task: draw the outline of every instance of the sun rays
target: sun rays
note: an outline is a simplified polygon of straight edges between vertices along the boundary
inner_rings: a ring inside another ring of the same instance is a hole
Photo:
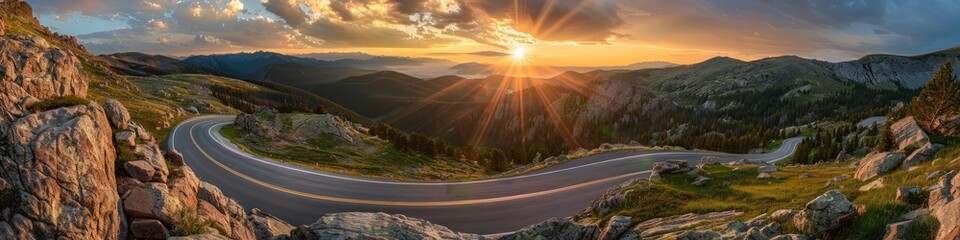
[[[449,109],[457,113],[450,113],[456,120],[455,125],[466,128],[461,130],[464,134],[468,134],[467,145],[482,146],[495,139],[492,134],[502,134],[510,123],[520,125],[517,133],[511,132],[507,134],[519,134],[521,148],[535,155],[534,149],[526,149],[528,143],[526,137],[528,129],[528,120],[538,116],[547,119],[552,128],[545,131],[555,131],[569,148],[580,146],[569,127],[573,124],[568,116],[573,116],[577,113],[565,113],[556,102],[565,92],[582,95],[594,92],[583,80],[572,79],[564,75],[549,79],[535,77],[555,70],[537,63],[536,45],[513,42],[503,42],[507,52],[506,56],[485,70],[493,76],[483,79],[464,79],[452,84],[411,106],[404,113],[410,113],[416,111],[431,111],[431,109]],[[544,8],[541,16],[536,19],[526,20],[536,28],[534,32],[549,35],[566,22],[574,13],[567,12],[560,22],[547,22],[543,20],[551,13],[555,0],[550,0]],[[476,110],[468,111],[477,114],[465,114],[457,104],[471,104]],[[397,122],[416,114],[401,114],[392,118],[391,122]],[[583,0],[580,5],[587,5],[592,0]],[[422,126],[449,128],[453,126]],[[515,23],[525,20],[512,19]],[[456,105],[447,103],[456,100]],[[522,17],[517,13],[516,18]]]

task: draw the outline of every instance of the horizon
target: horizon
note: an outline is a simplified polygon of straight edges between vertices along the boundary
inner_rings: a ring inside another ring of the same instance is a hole
[[[946,34],[938,30],[960,20],[953,12],[960,11],[960,3],[949,1],[907,2],[897,1],[846,2],[842,3],[810,1],[784,3],[703,1],[650,1],[638,2],[615,0],[568,2],[549,0],[518,0],[507,2],[431,0],[407,2],[382,1],[374,3],[289,1],[223,0],[113,2],[88,0],[69,3],[45,0],[27,0],[42,23],[63,34],[74,35],[95,54],[107,54],[133,51],[168,56],[226,54],[250,51],[267,51],[290,55],[325,53],[361,53],[369,55],[443,59],[461,63],[509,64],[513,49],[524,48],[526,64],[546,66],[585,67],[624,66],[636,63],[662,61],[677,64],[694,64],[719,56],[749,61],[782,56],[793,56],[832,62],[848,61],[875,54],[912,56],[960,46],[960,33]],[[920,17],[917,21],[898,17],[905,15]]]

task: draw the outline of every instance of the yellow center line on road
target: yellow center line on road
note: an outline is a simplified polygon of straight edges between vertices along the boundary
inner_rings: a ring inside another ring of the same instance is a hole
[[[439,201],[394,201],[372,200],[348,198],[329,196],[303,192],[286,188],[262,181],[242,173],[225,165],[208,154],[197,142],[193,134],[194,130],[197,125],[190,126],[189,132],[190,138],[194,146],[209,160],[230,173],[253,183],[278,191],[290,194],[313,199],[335,202],[355,204],[387,206],[418,207],[426,207],[449,206],[483,204],[500,202],[530,198],[548,195],[562,192],[610,181],[639,175],[651,172],[652,171],[643,171],[606,178],[559,188],[537,192],[508,196],[492,198],[461,200]]]

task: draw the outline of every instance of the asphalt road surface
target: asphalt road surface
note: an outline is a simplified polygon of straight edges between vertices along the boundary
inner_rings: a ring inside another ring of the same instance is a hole
[[[232,123],[234,116],[208,116],[190,119],[178,125],[168,138],[168,148],[180,151],[188,164],[201,180],[217,185],[226,195],[235,199],[245,207],[261,209],[295,225],[310,224],[326,213],[359,211],[364,212],[382,212],[420,218],[446,226],[457,231],[482,234],[493,234],[509,232],[555,217],[568,217],[587,207],[589,203],[610,188],[632,178],[646,177],[655,162],[670,159],[686,159],[695,165],[702,157],[713,156],[724,162],[745,159],[752,161],[774,162],[787,158],[794,152],[801,138],[787,139],[779,150],[764,154],[744,155],[707,152],[658,152],[626,151],[605,153],[577,159],[555,166],[518,176],[467,182],[430,183],[396,182],[333,174],[257,158],[238,149],[217,133],[222,126]]]

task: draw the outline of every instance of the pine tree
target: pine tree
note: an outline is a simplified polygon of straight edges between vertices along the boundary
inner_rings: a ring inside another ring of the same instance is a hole
[[[917,97],[911,102],[910,112],[924,129],[931,130],[941,125],[945,117],[949,117],[956,116],[960,111],[960,87],[953,75],[952,64],[948,62],[941,65],[939,70],[933,78],[923,89]]]
[[[880,134],[877,141],[877,151],[883,152],[892,150],[893,148],[892,134],[890,128],[892,121],[887,120],[884,125],[880,131]]]

